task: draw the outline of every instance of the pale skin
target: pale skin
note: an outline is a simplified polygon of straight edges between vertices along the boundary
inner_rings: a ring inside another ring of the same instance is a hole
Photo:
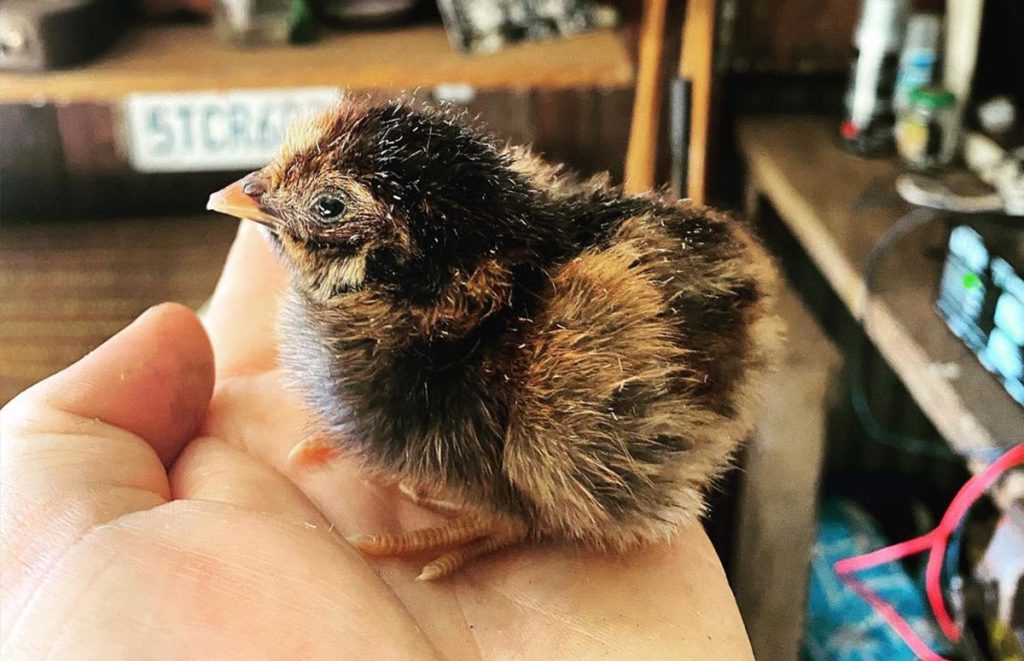
[[[366,559],[345,541],[346,534],[400,531],[441,523],[439,516],[410,503],[395,487],[376,484],[343,456],[315,469],[288,462],[289,450],[310,430],[311,420],[278,371],[273,330],[278,298],[287,278],[254,228],[242,227],[205,320],[179,305],[157,306],[77,364],[26,391],[3,410],[0,467],[2,518],[2,659],[46,658],[217,659],[519,659],[750,659],[751,652],[736,606],[714,551],[699,525],[680,530],[672,542],[617,556],[552,544],[513,548],[484,559],[437,583],[416,582],[423,559]]]

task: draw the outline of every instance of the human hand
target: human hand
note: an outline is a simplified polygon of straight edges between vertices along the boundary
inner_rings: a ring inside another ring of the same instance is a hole
[[[344,456],[319,470],[290,466],[289,449],[308,435],[313,423],[275,365],[274,321],[285,276],[256,230],[242,227],[203,325],[180,305],[155,307],[83,360],[22,394],[3,410],[0,467],[3,578],[0,623],[4,658],[352,658],[750,658],[750,647],[716,555],[699,525],[680,531],[674,543],[647,548],[619,557],[550,544],[512,549],[477,562],[439,583],[414,581],[423,562],[363,559],[342,537],[357,532],[398,531],[437,523],[436,517],[404,500],[395,488],[372,483]]]

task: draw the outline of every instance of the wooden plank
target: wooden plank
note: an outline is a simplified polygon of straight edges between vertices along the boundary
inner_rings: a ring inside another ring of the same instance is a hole
[[[76,361],[152,305],[171,299],[196,308],[210,296],[238,224],[210,213],[198,218],[152,218],[106,222],[84,222],[5,224],[0,249],[0,403],[4,403],[22,389]]]
[[[716,0],[688,0],[683,28],[682,47],[679,70],[679,76],[691,84],[690,105],[690,117],[686,195],[699,204],[704,204],[706,196],[706,174],[708,159],[708,147],[712,99],[714,42],[716,23]]]
[[[479,88],[530,87],[624,86],[632,84],[633,70],[623,38],[610,29],[560,39],[526,43],[493,54],[468,56],[453,51],[441,26],[430,25],[376,31],[326,32],[321,40],[312,45],[240,49],[219,42],[207,26],[142,27],[127,34],[108,55],[83,68],[36,74],[0,73],[0,103],[85,100],[116,100],[130,93],[326,85],[356,89],[428,87],[446,83],[464,83]]]
[[[118,126],[114,108],[107,104],[95,103],[70,103],[56,107],[57,124],[66,168],[71,174],[83,173],[96,174],[122,171],[127,168],[126,150],[119,145]]]
[[[913,233],[897,246],[878,274],[881,290],[867,301],[863,290],[862,263],[876,240],[911,207],[896,197],[892,183],[902,169],[894,159],[862,159],[844,152],[838,145],[835,122],[825,118],[788,116],[744,118],[738,128],[741,148],[755,186],[768,198],[853,315],[868,314],[867,333],[904,383],[919,406],[954,448],[965,453],[1024,441],[1024,411],[949,331],[933,309],[941,263],[932,253],[942,242],[941,228],[935,227]]]
[[[534,140],[534,121],[532,103],[532,91],[524,89],[514,90],[489,90],[478,93],[468,105],[469,112],[477,117],[487,130],[492,131],[502,139],[515,144],[531,144]]]
[[[533,105],[531,114],[533,127],[533,148],[545,158],[554,162],[572,163],[574,168],[582,170],[592,143],[585,137],[591,137],[594,124],[585,114],[584,104],[589,90],[555,89],[539,89],[532,92]]]
[[[786,287],[779,298],[779,313],[786,322],[788,339],[779,370],[773,375],[765,390],[767,397],[756,434],[745,455],[744,478],[740,488],[736,539],[731,580],[756,659],[797,661],[803,636],[808,575],[816,528],[818,494],[826,439],[828,400],[841,357],[795,294]]]
[[[849,66],[852,37],[862,2],[858,0],[743,0],[735,18],[735,26],[731,37],[733,46],[730,66],[731,70],[801,74],[820,72],[845,72]]]
[[[658,137],[662,91],[662,63],[664,48],[667,0],[647,0],[644,4],[639,34],[638,68],[632,119],[625,168],[625,191],[632,193],[644,192],[654,188]]]
[[[597,159],[602,163],[602,168],[610,173],[613,181],[621,183],[624,178],[624,156],[628,150],[629,134],[629,121],[633,98],[633,90],[628,88],[609,89],[608,88],[597,90],[597,105],[595,115],[594,133],[589,137]]]

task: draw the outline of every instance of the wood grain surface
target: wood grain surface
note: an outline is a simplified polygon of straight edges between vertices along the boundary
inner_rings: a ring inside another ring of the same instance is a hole
[[[23,389],[82,357],[149,307],[164,301],[176,301],[197,309],[212,292],[237,226],[236,222],[211,214],[199,218],[150,218],[139,220],[44,223],[13,225],[5,223],[0,240],[0,404],[7,401]]]
[[[896,245],[880,266],[877,293],[867,300],[861,271],[867,254],[881,235],[912,207],[898,198],[892,184],[902,169],[894,159],[863,159],[844,152],[838,144],[837,122],[829,118],[790,116],[745,117],[738,126],[739,140],[754,187],[768,199],[854,316],[867,310],[867,333],[931,421],[953,447],[965,454],[1024,441],[1024,408],[1016,403],[959,340],[952,335],[934,310],[944,242],[942,222],[915,232]]]
[[[787,339],[779,370],[771,376],[766,389],[766,400],[753,438],[746,449],[743,464],[744,478],[740,486],[735,548],[730,578],[756,659],[787,661],[799,659],[806,615],[807,586],[818,513],[821,475],[828,431],[827,418],[833,386],[841,364],[841,356],[799,298],[789,287],[782,287],[778,308],[787,328]]]
[[[848,70],[853,35],[861,4],[861,0],[739,0],[734,29],[731,68],[742,72],[809,73],[827,71],[842,72]]]
[[[661,113],[663,77],[662,72],[667,10],[667,0],[650,0],[644,3],[638,39],[639,45],[637,76],[631,127],[625,166],[625,190],[630,193],[639,193],[654,189],[658,132]]]
[[[707,171],[709,140],[712,118],[712,94],[714,67],[716,16],[717,0],[688,0],[683,27],[682,50],[679,66],[679,77],[690,82],[691,87],[687,179],[684,183],[686,189],[685,196],[700,204],[704,204],[707,190]]]
[[[434,25],[356,32],[325,32],[320,40],[311,45],[241,49],[218,42],[209,26],[181,25],[143,28],[131,31],[106,55],[90,65],[64,71],[30,74],[0,73],[0,102],[79,101],[116,100],[131,92],[162,92],[326,85],[359,89],[432,87],[444,83],[465,83],[477,88],[540,87],[608,87],[632,85],[633,67],[623,38],[613,30],[602,30],[566,38],[520,44],[492,54],[466,56],[453,50],[441,25]]]

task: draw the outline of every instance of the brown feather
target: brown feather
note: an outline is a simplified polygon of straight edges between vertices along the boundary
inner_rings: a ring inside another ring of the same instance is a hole
[[[602,176],[585,181],[520,147],[501,147],[485,133],[447,112],[397,105],[344,105],[295,129],[278,160],[263,170],[271,185],[264,208],[282,219],[274,237],[294,276],[281,332],[282,359],[332,434],[377,475],[423,487],[439,499],[461,503],[476,516],[514,522],[534,538],[571,539],[590,546],[617,549],[668,538],[679,524],[694,521],[703,511],[705,493],[753,425],[763,381],[778,351],[782,326],[772,311],[778,277],[771,260],[745,227],[716,211],[654,195],[629,198]],[[346,217],[327,223],[309,214],[310,201],[325,191],[346,201]]]

